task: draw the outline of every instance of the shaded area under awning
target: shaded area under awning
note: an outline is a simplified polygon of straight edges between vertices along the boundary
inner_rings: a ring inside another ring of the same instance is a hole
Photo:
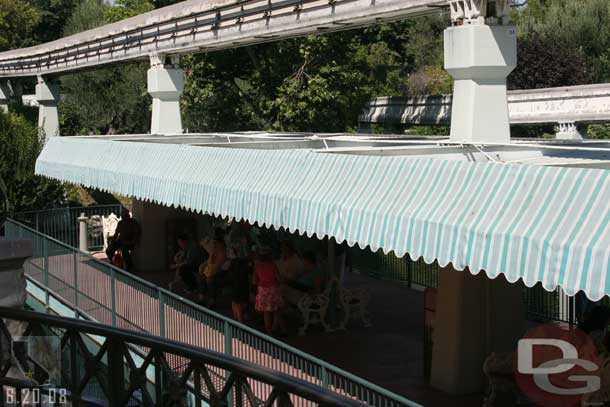
[[[443,267],[450,263],[457,269],[468,267],[473,273],[484,269],[492,279],[502,272],[511,283],[521,278],[529,287],[540,281],[548,291],[560,285],[570,296],[582,289],[595,301],[610,292],[607,276],[610,265],[610,171],[604,170],[502,164],[428,158],[320,153],[309,149],[269,150],[243,149],[57,137],[49,139],[36,164],[37,174],[162,204],[239,219],[319,237],[334,236],[337,240],[403,255],[409,253],[414,260],[422,256],[428,264],[436,260]]]

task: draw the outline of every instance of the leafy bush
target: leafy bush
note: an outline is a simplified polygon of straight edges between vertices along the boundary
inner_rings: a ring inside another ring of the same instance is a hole
[[[20,115],[13,113],[0,113],[0,178],[5,182],[10,207],[13,212],[39,209],[61,205],[65,203],[64,190],[60,183],[33,175],[36,159],[42,147],[42,143],[36,125],[30,122]]]

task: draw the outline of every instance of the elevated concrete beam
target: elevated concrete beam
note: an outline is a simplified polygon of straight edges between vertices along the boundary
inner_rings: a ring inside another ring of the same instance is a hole
[[[427,14],[439,14],[439,6],[449,6],[449,0],[342,0],[335,1],[319,0],[284,1],[252,0],[245,1],[223,0],[189,0],[121,21],[41,45],[0,53],[0,77],[46,75],[83,69],[116,62],[146,58],[151,53],[186,54],[238,47],[288,38],[351,29],[362,26]]]
[[[591,85],[512,91],[508,91],[508,100],[509,120],[510,124],[556,124],[561,128],[564,124],[575,123],[610,123],[610,84]],[[360,128],[365,128],[373,123],[415,124],[420,125],[449,125],[451,121],[452,95],[433,95],[408,98],[404,97],[381,97],[371,100],[364,108],[359,118]]]

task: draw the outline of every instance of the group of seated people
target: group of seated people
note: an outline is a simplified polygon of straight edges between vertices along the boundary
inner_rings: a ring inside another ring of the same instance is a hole
[[[313,252],[298,253],[291,241],[285,240],[276,245],[265,242],[256,236],[257,230],[244,221],[232,223],[226,232],[220,228],[215,229],[212,237],[206,238],[198,242],[186,235],[178,236],[178,249],[170,269],[176,274],[170,288],[174,290],[177,284],[182,284],[187,293],[196,297],[196,301],[209,307],[215,307],[220,289],[226,286],[230,287],[233,318],[243,323],[253,304],[256,311],[263,313],[266,333],[285,333],[286,329],[282,314],[286,304],[294,304],[302,295],[320,293],[323,289],[326,278],[319,260]]]

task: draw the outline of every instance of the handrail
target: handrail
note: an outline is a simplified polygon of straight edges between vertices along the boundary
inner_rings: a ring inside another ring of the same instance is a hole
[[[322,389],[305,381],[229,356],[208,350],[199,349],[182,343],[144,333],[134,333],[130,331],[93,322],[28,311],[12,308],[0,307],[0,317],[14,320],[32,322],[53,327],[74,330],[83,333],[110,338],[116,341],[137,345],[160,352],[169,353],[229,371],[251,379],[266,383],[285,392],[300,396],[307,400],[326,406],[347,407],[363,407],[364,404],[339,395],[329,390]]]
[[[31,214],[53,212],[57,211],[58,212],[69,210],[78,210],[95,209],[110,208],[117,207],[121,207],[120,203],[115,204],[109,204],[89,206],[60,207],[54,208],[49,208],[40,210],[22,211],[14,213],[13,216],[26,215]]]
[[[43,234],[13,219],[7,219],[6,223],[15,226],[44,239],[71,252],[87,258],[89,262],[110,269],[116,279],[117,275],[127,280],[131,280],[157,293],[157,298],[171,299],[189,308],[221,321],[225,327],[225,336],[230,336],[233,328],[263,340],[281,350],[296,356],[314,365],[321,371],[339,376],[354,384],[362,386],[365,390],[374,392],[387,399],[397,406],[404,406],[421,407],[420,405],[379,386],[369,382],[355,375],[282,342],[261,332],[195,303],[163,288],[155,285],[137,276],[131,274],[108,263],[95,258],[89,254],[51,237]],[[328,380],[321,380],[326,388],[332,387]],[[112,322],[116,324],[115,317]]]

